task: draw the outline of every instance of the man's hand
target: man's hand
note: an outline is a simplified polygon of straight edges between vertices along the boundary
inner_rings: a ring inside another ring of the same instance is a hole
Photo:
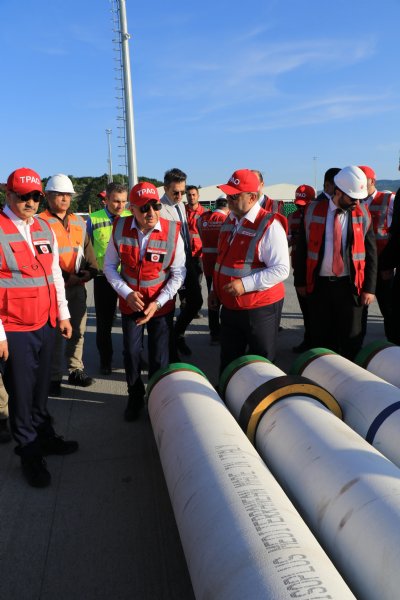
[[[60,320],[58,323],[58,327],[60,331],[62,336],[67,339],[70,339],[72,335],[72,327],[69,319],[64,319],[66,320]]]
[[[362,292],[361,295],[361,305],[363,306],[367,306],[371,304],[375,299],[375,295],[370,293],[364,292]]]
[[[4,340],[0,342],[0,359],[2,359],[5,361],[8,359],[9,355],[8,344],[7,340]]]
[[[145,306],[143,301],[142,300],[143,296],[140,292],[136,291],[132,291],[126,298],[126,301],[129,307],[135,312],[139,312],[143,311]]]
[[[75,273],[70,273],[68,278],[66,282],[65,283],[65,287],[71,287],[75,286],[83,284],[82,283],[82,278],[78,277]]]
[[[215,311],[219,309],[220,303],[215,291],[211,290],[208,296],[208,308]]]
[[[136,324],[138,325],[142,325],[148,322],[154,315],[157,312],[158,306],[156,302],[150,302],[147,308],[143,311],[144,315],[144,316],[136,320]]]
[[[81,283],[85,283],[89,281],[91,279],[91,275],[90,271],[86,270],[80,270],[78,279],[79,279]]]
[[[306,297],[307,293],[307,289],[306,286],[298,286],[300,287],[296,287],[296,290],[300,297]]]
[[[240,278],[233,280],[229,283],[224,286],[223,287],[224,291],[226,292],[230,295],[235,297],[243,295],[245,291],[242,281]]]

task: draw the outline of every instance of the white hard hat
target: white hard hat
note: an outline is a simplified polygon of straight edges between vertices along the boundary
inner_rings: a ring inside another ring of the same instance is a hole
[[[61,192],[71,194],[75,194],[75,190],[74,190],[72,182],[69,177],[63,174],[57,174],[49,178],[45,187],[45,192]]]
[[[365,174],[358,166],[347,166],[339,171],[334,178],[335,185],[343,192],[351,198],[360,200],[365,198],[368,196],[367,185],[367,179]]]

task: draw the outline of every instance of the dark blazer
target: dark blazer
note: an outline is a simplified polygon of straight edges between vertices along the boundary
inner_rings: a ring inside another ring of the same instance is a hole
[[[389,240],[379,257],[379,270],[386,270],[395,268],[400,269],[400,187],[395,196],[393,207],[393,215],[389,235],[390,235]]]
[[[366,234],[365,239],[366,260],[365,261],[365,275],[363,291],[369,293],[375,294],[377,274],[377,254],[375,238],[371,221],[370,226]],[[306,286],[306,269],[307,247],[307,242],[305,233],[304,222],[300,226],[299,234],[297,238],[295,263],[294,268],[294,284],[297,288]],[[351,247],[353,239],[353,231],[350,217],[348,221],[347,242],[346,253],[349,260],[351,280],[354,281],[355,275],[354,266],[351,257]],[[318,275],[322,262],[324,250],[325,235],[324,233],[315,274]],[[354,287],[354,294],[356,292]]]

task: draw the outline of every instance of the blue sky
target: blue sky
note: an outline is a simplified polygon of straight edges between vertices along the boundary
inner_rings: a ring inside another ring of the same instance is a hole
[[[187,171],[189,182],[203,186],[225,182],[235,168],[258,168],[264,172],[266,183],[314,184],[316,171],[318,189],[327,167],[367,163],[375,168],[378,178],[397,179],[400,145],[399,0],[318,0],[249,0],[242,2],[204,0],[200,3],[173,1],[137,2],[126,0],[129,27],[138,169],[138,175],[162,179],[165,170],[175,166]],[[111,14],[109,0],[23,0],[17,3],[0,0],[2,27],[0,46],[2,82],[0,98],[1,122],[0,182],[5,180],[10,172],[20,166],[32,167],[43,177],[59,172],[95,176],[107,172],[107,141],[105,129],[112,129],[114,172],[122,172],[118,166],[117,129]]]

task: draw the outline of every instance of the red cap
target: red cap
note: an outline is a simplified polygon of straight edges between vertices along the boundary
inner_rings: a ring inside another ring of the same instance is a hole
[[[148,182],[140,182],[133,187],[130,192],[129,197],[130,204],[140,207],[145,205],[149,201],[154,201],[159,202],[159,197],[157,189],[152,183]]]
[[[106,197],[106,192],[105,190],[100,192],[97,195],[98,198],[105,199]]]
[[[30,169],[26,168],[20,168],[11,173],[7,181],[7,190],[14,192],[21,195],[29,193],[29,192],[38,191],[43,194],[42,185],[40,177],[36,172]]]
[[[374,170],[371,167],[367,166],[359,166],[359,170],[360,169],[363,171],[367,178],[376,180],[376,175]]]
[[[226,184],[216,186],[228,195],[234,195],[243,192],[249,192],[256,193],[260,185],[260,182],[256,174],[252,171],[248,169],[236,170]]]
[[[305,205],[312,201],[316,199],[314,187],[304,184],[298,187],[295,192],[295,198],[294,203],[297,205]]]

